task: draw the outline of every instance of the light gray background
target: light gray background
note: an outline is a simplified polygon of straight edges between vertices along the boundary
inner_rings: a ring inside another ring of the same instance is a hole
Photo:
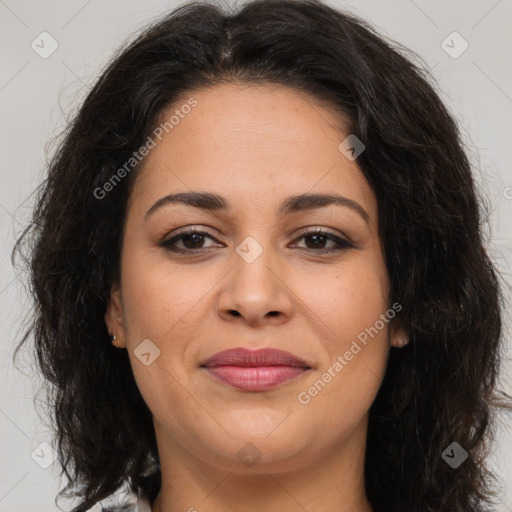
[[[11,362],[14,346],[19,341],[23,316],[31,307],[17,271],[10,263],[10,253],[15,237],[26,224],[32,203],[29,196],[44,174],[47,144],[64,128],[67,117],[79,104],[116,47],[148,21],[180,4],[172,1],[115,0],[111,1],[89,0],[0,0],[0,43],[2,63],[0,73],[1,142],[0,231],[1,244],[0,257],[0,388],[1,392],[0,413],[0,512],[49,512],[59,510],[53,502],[60,485],[57,464],[43,470],[30,455],[45,461],[52,451],[41,442],[52,440],[48,428],[36,413],[34,402],[40,381],[30,370],[31,355],[25,349],[20,358],[20,365],[27,365],[23,373],[14,369]],[[348,3],[330,0],[332,6],[345,8],[371,22],[383,33],[417,52],[433,71],[443,98],[459,121],[483,191],[493,206],[490,249],[507,282],[507,296],[510,301],[512,258],[512,171],[511,167],[512,119],[512,0],[449,1],[403,0],[386,1],[368,0]],[[497,512],[512,511],[512,431],[510,417],[504,418],[491,462],[498,472],[504,489]],[[468,49],[455,60],[446,53],[440,43],[455,30],[469,43]],[[31,44],[45,30],[58,42],[58,49],[46,60],[32,50]],[[507,319],[507,352],[502,374],[502,389],[512,394],[510,315]],[[67,510],[69,506],[64,500],[58,503]]]

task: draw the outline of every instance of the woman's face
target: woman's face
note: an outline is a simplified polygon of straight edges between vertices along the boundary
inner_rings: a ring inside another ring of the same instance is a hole
[[[229,85],[193,91],[161,116],[164,123],[178,110],[180,114],[155,141],[134,184],[125,219],[120,287],[114,285],[106,319],[110,332],[117,337],[117,346],[127,348],[138,387],[153,415],[159,448],[168,446],[210,464],[239,471],[290,470],[316,463],[322,457],[361,448],[364,443],[367,415],[384,376],[390,344],[399,344],[399,335],[394,332],[388,300],[388,279],[379,238],[376,197],[355,162],[338,149],[347,136],[334,113],[312,97],[274,85]],[[297,370],[293,378],[264,389],[246,388],[252,383],[242,379],[262,369],[237,371],[242,388],[219,379],[200,364],[218,352],[239,347],[280,349],[306,362],[310,370]],[[172,194],[195,192],[222,196],[223,208],[202,207],[161,199]],[[291,203],[289,197],[313,194],[341,196],[340,202],[306,201]],[[169,241],[181,233],[185,227],[206,233]],[[326,233],[321,235],[303,233],[316,229]]]

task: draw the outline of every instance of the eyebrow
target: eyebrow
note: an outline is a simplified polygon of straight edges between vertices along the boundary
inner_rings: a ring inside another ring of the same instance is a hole
[[[334,205],[350,208],[361,216],[368,225],[370,224],[370,218],[367,212],[360,204],[353,200],[346,197],[334,194],[301,194],[286,198],[281,205],[278,213],[282,215]],[[201,192],[194,192],[185,192],[167,195],[157,200],[145,214],[145,219],[164,206],[170,204],[182,204],[210,211],[226,211],[230,209],[228,201],[223,197],[213,193]]]

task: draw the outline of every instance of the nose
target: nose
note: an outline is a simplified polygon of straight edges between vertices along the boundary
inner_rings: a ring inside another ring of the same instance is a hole
[[[270,251],[264,250],[255,260],[249,263],[237,254],[234,257],[234,263],[233,267],[224,280],[224,288],[220,294],[218,304],[219,314],[224,320],[244,322],[253,327],[262,326],[267,324],[278,325],[288,321],[292,315],[292,300],[293,292],[286,280],[286,272],[281,268],[276,268],[275,257],[273,263]]]

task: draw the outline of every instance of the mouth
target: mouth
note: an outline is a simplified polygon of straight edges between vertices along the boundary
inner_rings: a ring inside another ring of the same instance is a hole
[[[284,383],[301,377],[312,369],[305,361],[287,352],[268,348],[256,350],[237,348],[217,353],[200,365],[217,381],[238,389],[246,391],[263,391],[274,388]]]

